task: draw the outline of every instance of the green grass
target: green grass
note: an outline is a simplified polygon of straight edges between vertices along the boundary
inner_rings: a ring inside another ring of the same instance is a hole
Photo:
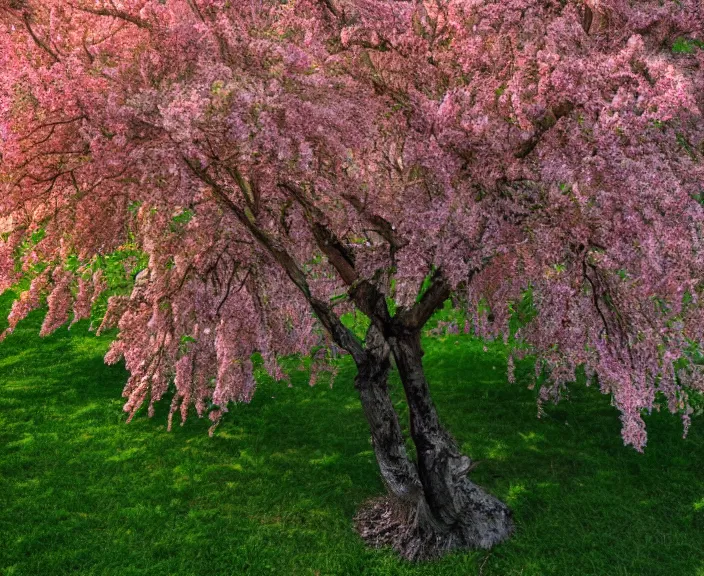
[[[426,341],[427,368],[441,415],[466,452],[481,461],[472,477],[511,505],[516,515],[516,536],[490,552],[456,553],[431,564],[413,565],[398,560],[391,551],[366,549],[351,527],[353,515],[363,501],[382,492],[366,428],[353,386],[351,367],[346,362],[334,387],[308,388],[304,374],[294,378],[294,388],[264,380],[251,404],[234,408],[212,438],[207,437],[207,422],[195,419],[167,434],[164,406],[151,421],[142,414],[125,426],[120,394],[127,372],[101,363],[110,338],[95,338],[83,323],[44,339],[37,337],[41,314],[32,314],[0,348],[0,575],[84,574],[119,575],[205,575],[256,574],[569,576],[573,575],[704,576],[704,421],[697,419],[687,440],[681,438],[681,422],[665,413],[648,417],[650,441],[644,456],[622,446],[617,413],[597,391],[576,385],[570,402],[547,407],[547,416],[536,419],[535,393],[527,389],[527,366],[514,386],[505,381],[505,359],[498,347],[482,352],[482,343],[464,336]],[[398,380],[392,380],[394,394],[402,411]],[[10,304],[5,294],[0,309]]]

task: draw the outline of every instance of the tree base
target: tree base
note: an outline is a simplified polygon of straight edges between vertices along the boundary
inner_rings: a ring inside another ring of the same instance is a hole
[[[482,548],[487,549],[505,540],[512,534],[514,528],[509,508],[468,481],[473,490],[481,492],[480,502],[470,502],[467,508],[467,519],[450,528],[441,527],[429,516],[425,502],[412,506],[387,496],[371,499],[364,503],[354,519],[355,528],[365,542],[375,548],[390,546],[402,557],[410,561],[421,561],[439,557],[453,550]]]
[[[364,541],[370,546],[376,548],[390,546],[404,558],[411,561],[424,559],[432,557],[431,548],[413,520],[411,511],[406,509],[394,499],[388,496],[371,499],[364,503],[354,519],[355,528]]]

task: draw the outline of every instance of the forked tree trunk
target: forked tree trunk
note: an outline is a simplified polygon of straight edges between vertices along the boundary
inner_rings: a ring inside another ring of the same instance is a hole
[[[422,353],[419,331],[395,330],[384,339],[373,324],[367,334],[365,362],[357,362],[358,373],[355,382],[371,432],[375,455],[389,495],[366,502],[354,520],[360,535],[373,546],[390,545],[408,560],[419,560],[435,557],[453,549],[470,548],[488,548],[508,537],[512,530],[511,514],[507,506],[466,478],[472,461],[458,450],[457,444],[441,424],[430,396],[422,365]],[[403,383],[411,418],[411,435],[416,447],[418,459],[417,466],[408,459],[397,414],[390,399],[386,383],[389,370],[389,344],[394,356]]]
[[[364,540],[374,547],[391,546],[403,556],[412,560],[422,558],[423,540],[419,536],[419,518],[427,508],[424,494],[416,466],[408,457],[399,421],[388,391],[387,380],[390,367],[388,344],[373,324],[367,331],[364,361],[357,362],[358,373],[355,380],[355,385],[359,392],[364,413],[370,428],[375,455],[382,477],[387,489],[387,495],[366,502],[355,517],[356,528]]]
[[[419,536],[423,542],[419,556],[431,557],[455,548],[488,548],[504,540],[511,534],[513,527],[510,511],[506,505],[469,480],[467,476],[472,461],[461,453],[455,441],[440,423],[437,412],[430,395],[422,364],[422,351],[419,330],[408,331],[397,325],[387,337],[399,371],[408,403],[410,415],[411,435],[417,450],[417,467],[425,502],[417,518]]]

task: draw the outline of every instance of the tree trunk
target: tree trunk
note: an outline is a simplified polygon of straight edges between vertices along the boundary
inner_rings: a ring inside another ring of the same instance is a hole
[[[417,467],[425,502],[421,506],[416,520],[423,544],[420,556],[431,557],[455,548],[489,548],[505,539],[511,534],[513,527],[510,510],[500,501],[469,480],[467,474],[471,466],[471,460],[466,456],[462,455],[455,441],[440,423],[436,409],[431,399],[422,364],[422,351],[420,339],[420,330],[407,330],[397,324],[387,337],[397,365],[408,403],[410,414],[411,436],[416,446],[418,460]]]
[[[372,325],[367,332],[366,343],[366,361],[357,365],[358,372],[354,382],[359,394],[364,413],[370,428],[374,450],[383,480],[391,496],[403,502],[415,502],[422,491],[416,468],[408,457],[398,417],[388,392],[387,379],[390,367],[388,346],[377,329]]]
[[[416,466],[408,457],[398,417],[388,392],[387,379],[390,367],[388,345],[376,327],[372,325],[367,332],[364,361],[357,363],[358,373],[355,380],[355,385],[359,392],[364,413],[370,428],[375,453],[383,481],[387,488],[387,495],[372,499],[364,504],[354,519],[357,530],[365,541],[374,547],[391,546],[403,556],[412,560],[424,557],[423,539],[418,529],[422,512],[427,506]]]

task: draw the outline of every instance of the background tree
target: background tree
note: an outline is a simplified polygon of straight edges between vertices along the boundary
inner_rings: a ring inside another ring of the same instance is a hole
[[[286,378],[276,359],[292,353],[308,354],[323,342],[349,352],[358,368],[356,383],[389,495],[359,513],[360,532],[373,543],[391,544],[410,559],[430,556],[458,547],[489,547],[511,534],[510,511],[467,478],[471,463],[439,421],[422,367],[421,331],[433,312],[451,296],[469,315],[467,327],[486,337],[512,337],[515,355],[536,354],[536,375],[549,375],[540,400],[557,399],[580,366],[621,411],[624,441],[641,451],[647,442],[642,416],[661,394],[689,425],[688,390],[704,390],[702,368],[695,361],[703,334],[704,56],[704,8],[696,1],[512,2],[337,0],[235,2],[192,0],[56,1],[0,0],[1,213],[5,222],[0,251],[0,290],[24,278],[32,281],[12,307],[9,331],[47,295],[48,311],[41,333],[85,317],[106,288],[110,265],[138,272],[133,290],[111,296],[100,328],[120,327],[106,361],[124,359],[131,375],[124,390],[130,420],[147,399],[150,411],[174,383],[170,410],[185,419],[191,407],[217,424],[230,402],[248,401],[255,389],[251,356],[260,352],[272,377]],[[417,462],[410,461],[385,383],[393,355],[408,403]],[[529,297],[535,312],[515,335],[511,333],[512,306]],[[341,318],[356,309],[370,320],[363,340]],[[320,353],[313,371],[331,368]]]

